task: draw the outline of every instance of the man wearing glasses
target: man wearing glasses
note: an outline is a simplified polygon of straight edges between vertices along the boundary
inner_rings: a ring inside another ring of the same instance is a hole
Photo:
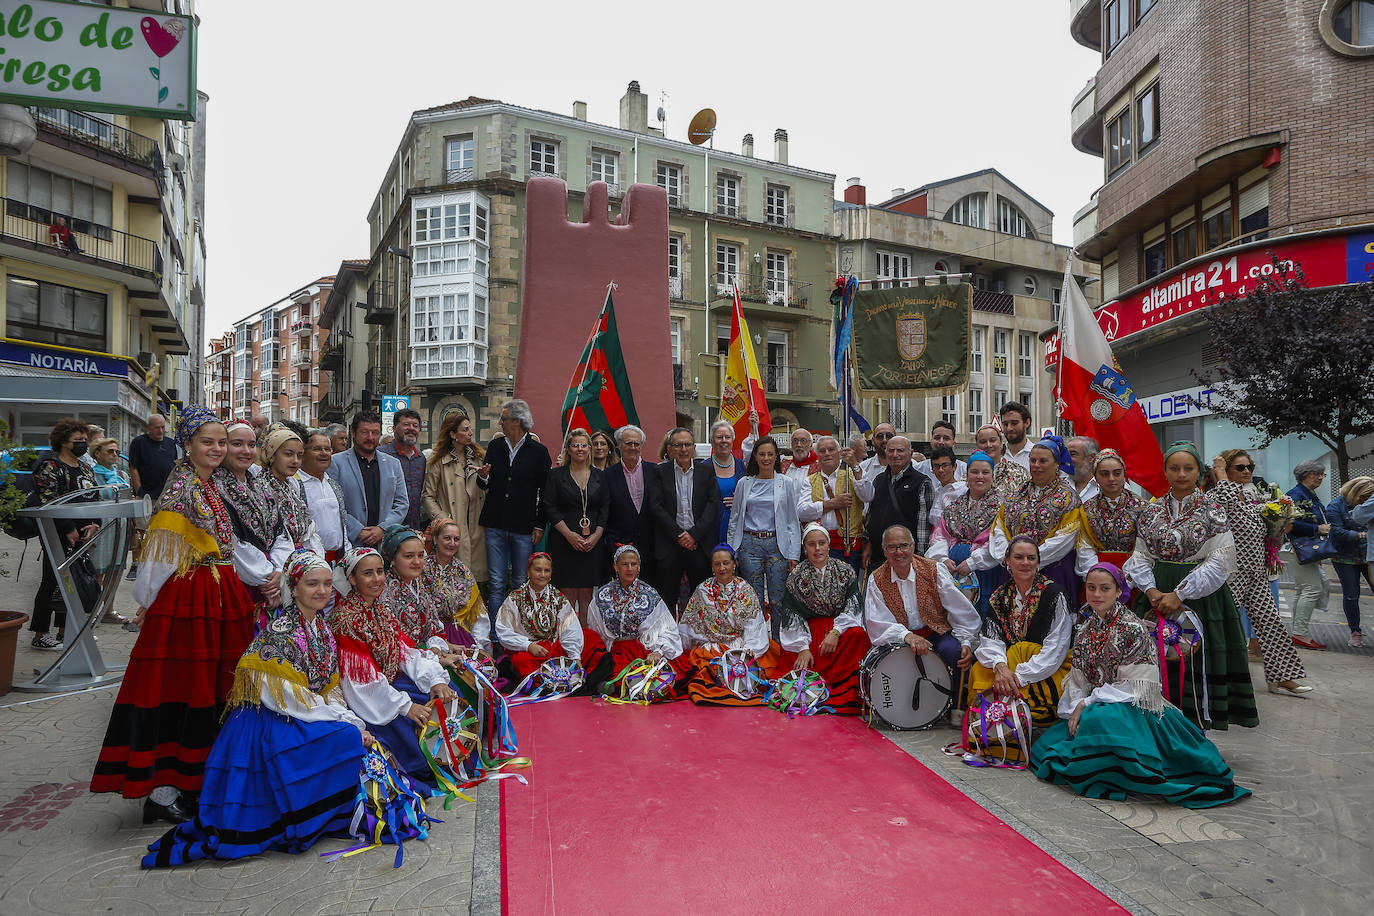
[[[875,454],[871,457],[866,458],[859,464],[864,476],[871,480],[875,479],[878,474],[887,467],[888,459],[886,453],[886,447],[889,440],[896,435],[895,427],[888,423],[880,423],[873,429],[872,438]]]
[[[886,561],[870,576],[865,593],[865,627],[874,645],[903,642],[921,656],[933,650],[952,669],[967,670],[973,659],[971,646],[980,625],[977,611],[958,588],[950,574],[940,563],[913,555],[913,533],[904,526],[895,525],[886,529],[881,540]]]
[[[615,436],[621,459],[606,470],[607,485],[610,493],[610,507],[606,530],[607,541],[612,545],[633,544],[640,553],[641,567],[647,574],[655,570],[654,520],[651,513],[650,496],[657,491],[658,478],[653,467],[645,464],[641,458],[645,436],[642,429],[634,425],[627,425],[616,431]]]
[[[656,486],[649,498],[656,529],[655,556],[660,573],[658,590],[665,603],[677,613],[683,573],[687,574],[689,589],[707,578],[710,573],[710,557],[720,505],[720,494],[711,463],[695,461],[695,441],[690,430],[678,426],[669,433],[669,458],[655,467]]]

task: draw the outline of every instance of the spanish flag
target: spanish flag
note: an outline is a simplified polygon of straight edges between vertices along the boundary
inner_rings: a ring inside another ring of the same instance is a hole
[[[751,432],[749,414],[751,410],[756,411],[759,417],[757,434],[760,438],[771,432],[771,422],[764,392],[764,386],[754,352],[737,285],[734,289],[732,324],[727,356],[726,370],[721,393],[721,418],[733,425],[735,432],[734,455],[741,458],[743,441]]]

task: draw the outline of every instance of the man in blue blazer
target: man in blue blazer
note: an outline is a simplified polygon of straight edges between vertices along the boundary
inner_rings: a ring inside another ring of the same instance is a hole
[[[377,412],[368,410],[356,413],[351,425],[353,447],[334,456],[327,472],[340,486],[344,494],[347,538],[352,545],[374,547],[379,544],[388,525],[403,523],[409,508],[409,499],[401,464],[396,458],[379,452],[377,447],[381,437],[381,417]]]
[[[615,435],[622,459],[606,469],[607,486],[610,492],[610,508],[605,537],[612,546],[628,543],[634,544],[640,553],[642,571],[656,577],[655,542],[655,526],[651,506],[659,480],[656,466],[642,461],[642,451],[645,438],[643,430],[634,425],[625,425]]]

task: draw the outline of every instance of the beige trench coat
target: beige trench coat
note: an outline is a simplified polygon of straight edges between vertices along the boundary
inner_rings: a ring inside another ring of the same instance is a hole
[[[427,467],[422,492],[422,508],[427,518],[450,517],[459,523],[462,536],[458,557],[468,568],[478,582],[488,581],[488,569],[484,528],[478,522],[487,493],[477,485],[477,465],[451,454]]]

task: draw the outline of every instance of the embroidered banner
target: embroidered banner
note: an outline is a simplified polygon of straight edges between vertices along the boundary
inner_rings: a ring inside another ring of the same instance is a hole
[[[853,312],[853,341],[860,394],[864,396],[923,395],[948,394],[965,388],[968,382],[972,287],[968,283],[861,290],[856,294]]]

